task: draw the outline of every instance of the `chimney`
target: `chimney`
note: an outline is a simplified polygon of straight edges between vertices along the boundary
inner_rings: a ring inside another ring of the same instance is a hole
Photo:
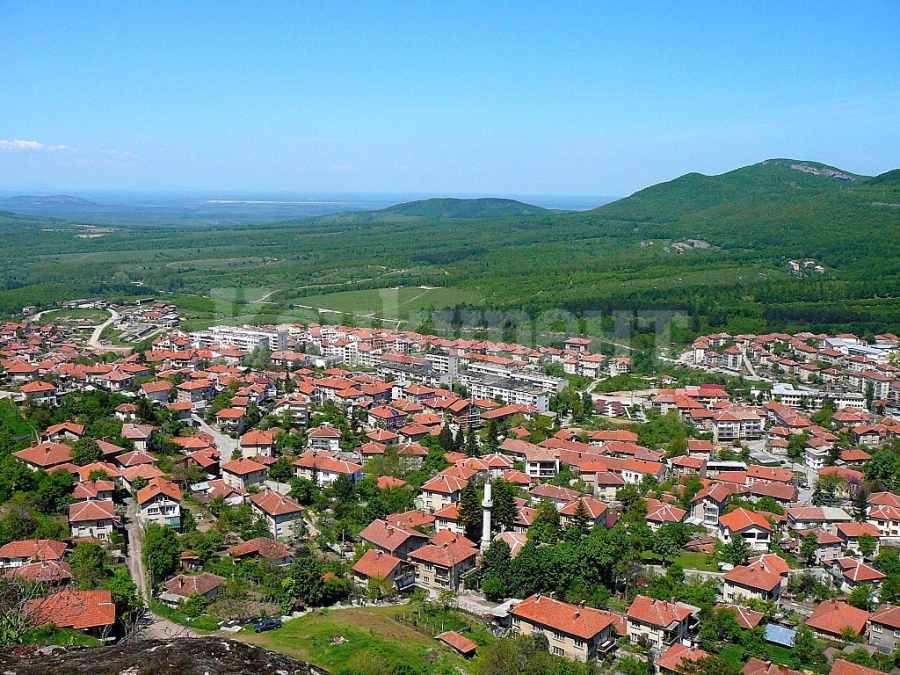
[[[578,609],[574,612],[574,616],[576,620],[577,619],[580,617],[581,613]]]
[[[539,603],[542,597],[542,595],[541,594],[537,594],[535,601],[536,604]]]

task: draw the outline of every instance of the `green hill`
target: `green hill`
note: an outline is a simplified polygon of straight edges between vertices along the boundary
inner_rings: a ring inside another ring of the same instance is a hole
[[[23,217],[0,216],[0,245],[8,253],[0,263],[0,311],[13,312],[27,304],[40,304],[76,295],[143,295],[165,290],[197,310],[197,318],[214,317],[215,295],[235,304],[234,314],[250,312],[263,323],[317,318],[316,308],[359,312],[365,321],[408,313],[416,305],[442,310],[440,303],[464,303],[484,308],[525,310],[533,317],[550,308],[580,313],[669,309],[689,314],[693,330],[719,329],[734,333],[800,329],[862,333],[900,330],[900,169],[870,179],[814,162],[774,159],[716,176],[689,174],[587,212],[554,212],[509,200],[424,200],[369,213],[350,213],[269,225],[198,228],[153,228],[122,223],[103,237],[82,238],[76,228]],[[379,289],[407,288],[400,309],[381,307]],[[799,275],[791,273],[790,260],[812,261]]]
[[[405,216],[432,219],[472,219],[499,218],[513,216],[531,216],[549,213],[547,209],[526,204],[517,200],[492,198],[467,199],[445,198],[435,198],[404,203],[383,209],[376,213],[390,213]]]

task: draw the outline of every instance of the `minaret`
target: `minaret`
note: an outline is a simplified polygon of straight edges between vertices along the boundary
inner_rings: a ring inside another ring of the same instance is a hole
[[[480,551],[485,552],[491,542],[491,510],[493,505],[491,491],[491,483],[489,479],[484,486],[484,497],[482,502],[483,512],[483,527]]]

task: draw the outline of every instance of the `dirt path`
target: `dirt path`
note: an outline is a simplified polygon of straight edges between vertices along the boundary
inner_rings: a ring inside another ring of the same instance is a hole
[[[135,626],[135,634],[139,634],[142,639],[151,639],[155,638],[166,639],[174,637],[196,637],[195,633],[184,627],[152,613],[149,609],[150,588],[142,554],[143,546],[143,532],[139,522],[136,502],[130,497],[125,500],[126,506],[125,525],[128,536],[128,547],[126,560],[132,579],[137,586],[145,607]]]
[[[143,539],[143,532],[140,526],[137,511],[137,505],[134,499],[130,497],[125,500],[126,505],[125,526],[128,537],[128,546],[126,559],[128,568],[141,596],[146,602],[150,595],[150,589],[142,555]]]

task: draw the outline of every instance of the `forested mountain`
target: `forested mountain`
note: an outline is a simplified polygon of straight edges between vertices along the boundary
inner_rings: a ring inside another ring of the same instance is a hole
[[[516,200],[490,198],[470,199],[437,198],[400,204],[383,209],[379,213],[392,213],[409,216],[433,219],[456,219],[495,218],[515,216],[529,216],[550,213],[547,209],[530,205]]]
[[[559,213],[507,200],[426,200],[379,211],[328,216],[273,225],[166,229],[121,224],[99,237],[65,221],[0,217],[0,242],[7,253],[0,279],[0,307],[4,312],[74,294],[169,292],[189,296],[195,306],[214,289],[244,288],[228,296],[262,314],[281,316],[302,306],[334,308],[334,295],[354,311],[378,317],[381,307],[368,307],[362,295],[348,303],[345,295],[371,289],[427,286],[459,291],[434,297],[435,310],[464,301],[480,307],[524,309],[532,314],[557,307],[576,312],[668,308],[690,313],[694,330],[721,329],[736,332],[800,329],[861,332],[900,331],[900,169],[869,179],[813,162],[775,159],[717,176],[690,174],[588,212]],[[267,289],[266,303],[255,303],[252,288]]]

